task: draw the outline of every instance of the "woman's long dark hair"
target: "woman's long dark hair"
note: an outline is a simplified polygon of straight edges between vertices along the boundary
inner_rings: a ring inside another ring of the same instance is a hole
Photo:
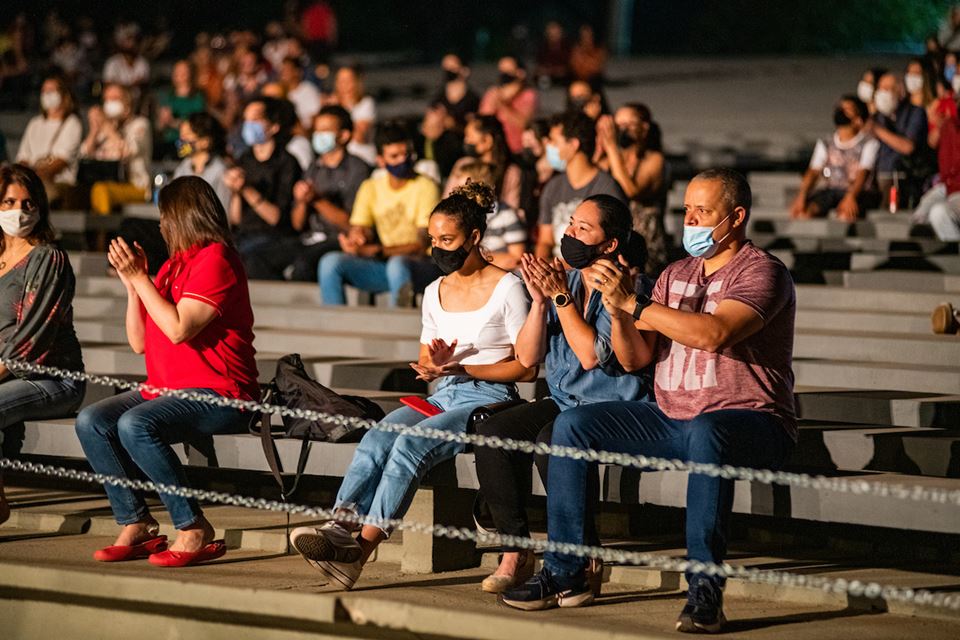
[[[482,135],[490,135],[493,141],[492,160],[495,169],[494,176],[494,187],[498,195],[502,190],[504,177],[511,158],[503,127],[499,120],[493,115],[480,115],[470,121],[467,126],[474,126]]]
[[[49,203],[43,182],[33,170],[23,164],[14,164],[0,168],[0,200],[6,197],[6,193],[9,187],[15,184],[24,187],[37,207],[39,215],[39,220],[27,238],[32,244],[51,244],[55,239],[55,232],[51,225]],[[5,249],[5,236],[0,232],[0,253]]]

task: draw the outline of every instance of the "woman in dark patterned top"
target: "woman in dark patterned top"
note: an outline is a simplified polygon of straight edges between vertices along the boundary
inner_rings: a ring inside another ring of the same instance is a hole
[[[83,371],[80,345],[74,332],[72,303],[75,289],[75,278],[66,253],[52,245],[54,233],[49,221],[49,205],[42,181],[32,170],[22,165],[13,165],[0,169],[0,332],[0,443],[5,428],[30,419],[44,419],[71,414],[80,406],[84,391],[84,383],[38,375],[10,367],[11,361]],[[10,516],[0,475],[0,524]]]

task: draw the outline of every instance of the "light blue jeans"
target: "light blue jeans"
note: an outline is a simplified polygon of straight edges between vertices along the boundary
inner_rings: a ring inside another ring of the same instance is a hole
[[[415,293],[422,292],[428,284],[441,275],[439,268],[430,260],[422,257],[402,256],[395,256],[385,260],[355,256],[338,251],[324,254],[318,266],[318,275],[323,305],[346,305],[343,284],[349,284],[364,291],[373,293],[390,292],[390,304],[396,307],[399,292],[408,284],[412,286]]]
[[[404,516],[424,475],[439,463],[453,458],[464,450],[464,445],[428,438],[397,434],[371,428],[360,442],[337,495],[336,508],[349,510],[376,520],[398,519]],[[465,433],[469,416],[477,407],[518,398],[515,385],[492,383],[461,377],[455,377],[445,380],[435,394],[426,399],[445,411],[429,418],[411,408],[403,407],[392,412],[384,418],[383,422],[396,424],[415,425],[457,433]]]
[[[12,377],[0,383],[0,445],[4,440],[4,432],[6,428],[24,421],[67,417],[77,410],[83,399],[86,383],[63,379],[24,379]]]

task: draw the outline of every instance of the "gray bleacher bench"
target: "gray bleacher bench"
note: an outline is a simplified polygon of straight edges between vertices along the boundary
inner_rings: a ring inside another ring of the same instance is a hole
[[[102,215],[95,214],[80,210],[61,211],[51,211],[50,218],[51,223],[59,234],[83,234],[89,232],[111,232],[119,230],[124,216],[118,214]]]

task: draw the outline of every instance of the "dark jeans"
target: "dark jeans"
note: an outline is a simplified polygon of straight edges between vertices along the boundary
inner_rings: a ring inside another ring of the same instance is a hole
[[[320,260],[326,253],[340,250],[339,241],[335,239],[308,246],[303,245],[299,237],[288,237],[275,242],[263,249],[248,252],[243,256],[245,268],[250,279],[261,280],[286,280],[315,282],[317,278],[317,271]]]
[[[604,402],[564,411],[554,422],[553,444],[695,462],[773,469],[781,465],[794,445],[779,419],[768,413],[745,410],[724,410],[703,414],[689,421],[671,419],[653,402]],[[727,549],[728,525],[734,497],[734,481],[690,473],[687,485],[686,534],[688,559],[723,564]],[[550,461],[548,501],[548,535],[552,542],[583,544],[588,463],[556,456]],[[563,576],[579,575],[587,559],[548,551],[545,555],[545,566],[555,574]],[[724,580],[714,577],[705,577],[719,586]]]
[[[76,431],[88,461],[97,473],[140,480],[144,475],[154,483],[182,487],[188,486],[186,475],[180,460],[171,445],[184,442],[195,443],[216,434],[245,432],[249,417],[238,409],[217,406],[206,402],[167,397],[145,400],[138,391],[130,391],[98,402],[85,408],[77,417]],[[143,520],[149,512],[142,492],[113,485],[105,485],[106,490],[116,521],[123,526]],[[202,513],[196,500],[159,493],[177,529],[182,529],[196,522]],[[211,390],[191,389],[196,392],[216,397]]]
[[[28,380],[15,377],[11,377],[0,383],[0,444],[4,443],[4,430],[15,425],[20,425],[18,436],[10,440],[15,443],[22,443],[22,422],[26,420],[35,420],[67,417],[77,410],[84,397],[85,383],[66,379],[41,378]],[[19,444],[8,449],[19,449]]]
[[[532,491],[532,454],[489,447],[475,447],[474,451],[480,490],[487,502],[497,529],[501,534],[529,538],[530,532],[526,509],[527,497]],[[554,400],[548,398],[514,407],[493,415],[478,425],[478,433],[485,436],[550,443],[554,421],[561,412]],[[591,545],[599,544],[594,515],[599,497],[599,478],[595,465],[591,465],[594,471],[587,476],[587,512],[584,518],[584,537]],[[542,482],[548,493],[548,456],[536,455],[536,465]],[[519,547],[504,545],[504,552],[519,551]]]

